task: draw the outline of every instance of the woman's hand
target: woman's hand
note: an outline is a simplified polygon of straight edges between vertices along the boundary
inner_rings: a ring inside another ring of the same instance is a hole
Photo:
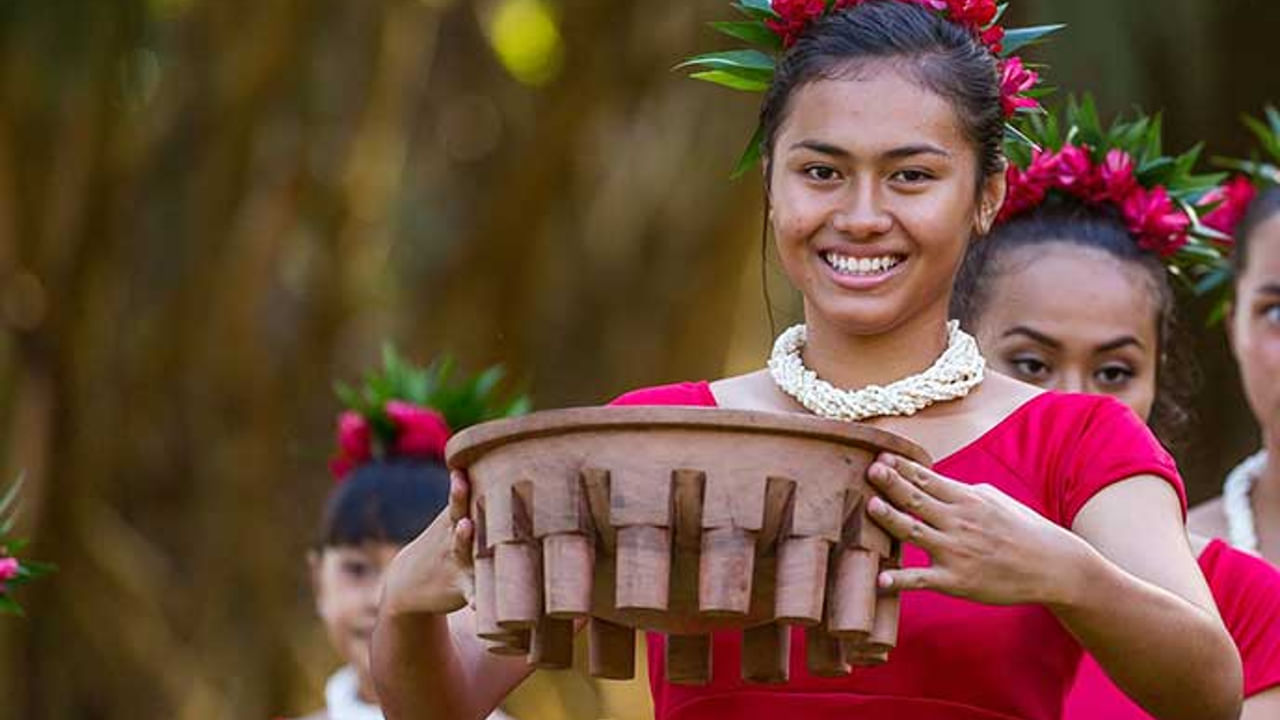
[[[397,555],[388,569],[383,600],[385,611],[395,614],[447,614],[465,607],[472,598],[474,586],[472,555],[474,525],[469,516],[469,482],[464,472],[451,472],[449,506],[423,532]]]
[[[868,469],[868,478],[887,500],[873,498],[868,505],[869,516],[895,538],[922,548],[931,558],[931,566],[884,571],[878,579],[882,588],[897,590],[931,590],[991,605],[1034,604],[1054,605],[1070,602],[1075,576],[1092,551],[1081,538],[1053,523],[991,485],[970,486],[945,477],[899,456],[884,454]]]

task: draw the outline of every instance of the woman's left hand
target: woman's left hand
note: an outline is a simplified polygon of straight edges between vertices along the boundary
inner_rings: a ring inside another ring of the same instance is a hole
[[[1050,605],[1068,602],[1077,570],[1091,551],[1086,541],[1055,524],[993,486],[962,484],[896,455],[884,454],[867,470],[869,481],[888,501],[874,497],[868,504],[868,515],[895,538],[922,548],[931,558],[931,566],[884,571],[880,576],[880,586],[887,590],[932,590],[990,605],[1006,605],[1030,603]]]

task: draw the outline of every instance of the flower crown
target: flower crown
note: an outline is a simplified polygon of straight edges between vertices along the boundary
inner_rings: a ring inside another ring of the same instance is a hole
[[[1256,138],[1259,146],[1251,160],[1223,158],[1214,158],[1214,163],[1237,173],[1216,193],[1206,199],[1206,203],[1214,203],[1216,207],[1203,217],[1204,224],[1224,234],[1229,242],[1236,232],[1236,228],[1261,188],[1280,185],[1280,110],[1271,105],[1264,109],[1264,120],[1246,116],[1242,118],[1245,125]]]
[[[1198,214],[1221,188],[1224,174],[1196,174],[1194,170],[1202,149],[1198,146],[1176,158],[1162,154],[1162,125],[1160,117],[1140,117],[1131,121],[1119,119],[1104,128],[1091,97],[1081,101],[1069,98],[1063,119],[1056,114],[1028,117],[1021,130],[1036,146],[1006,143],[1006,153],[1011,163],[1007,171],[1008,193],[997,222],[1006,222],[1040,206],[1053,193],[1063,194],[1092,207],[1111,207],[1117,212],[1140,247],[1161,257],[1172,274],[1194,284],[1222,265],[1221,234],[1205,224]]]
[[[690,77],[741,91],[762,93],[768,90],[781,55],[792,46],[812,23],[824,16],[876,0],[738,0],[732,6],[747,19],[712,23],[712,27],[722,34],[749,43],[753,48],[701,54],[684,61],[676,68],[693,70]],[[994,0],[895,0],[925,7],[972,32],[1000,61],[1002,107],[1007,118],[1041,111],[1038,99],[1051,91],[1039,86],[1039,75],[1012,53],[1066,26],[1058,24],[1006,30],[999,22],[1008,5]],[[758,128],[733,175],[739,176],[756,164],[761,156],[762,131]]]
[[[375,458],[398,456],[443,459],[445,446],[452,433],[481,422],[526,413],[531,404],[524,394],[500,400],[494,392],[505,374],[503,368],[495,366],[472,378],[453,380],[454,364],[448,355],[439,359],[423,370],[405,361],[390,345],[383,348],[383,370],[370,370],[359,390],[340,383],[335,390],[347,409],[338,417],[337,434],[338,452],[329,465],[336,480],[343,481],[354,468]]]

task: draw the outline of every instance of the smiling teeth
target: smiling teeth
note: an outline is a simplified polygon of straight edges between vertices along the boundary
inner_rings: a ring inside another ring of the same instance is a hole
[[[872,258],[855,258],[842,255],[832,252],[824,253],[824,258],[829,265],[842,274],[857,275],[878,275],[891,269],[903,261],[901,257],[891,255]]]

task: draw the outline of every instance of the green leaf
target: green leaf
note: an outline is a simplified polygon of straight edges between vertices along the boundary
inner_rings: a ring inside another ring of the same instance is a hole
[[[1033,149],[1042,149],[1041,145],[1013,124],[1007,122],[1004,127],[1004,131],[1006,142],[1019,143],[1026,147]],[[1031,161],[1028,154],[1027,162]]]
[[[739,0],[739,2],[733,3],[732,7],[746,16],[762,20],[773,19],[777,19],[778,15],[773,11],[771,1],[769,0]]]
[[[759,93],[767,91],[770,85],[768,81],[744,77],[736,73],[725,70],[714,70],[694,73],[690,75],[691,78],[715,84],[732,89],[746,92]]]
[[[1002,57],[1009,57],[1019,50],[1031,45],[1041,42],[1048,36],[1065,28],[1066,24],[1053,24],[1007,30],[1002,45]]]
[[[10,614],[25,618],[25,613],[19,604],[11,597],[8,594],[0,593],[0,614]]]
[[[4,516],[12,512],[16,512],[17,503],[21,489],[25,481],[25,474],[19,474],[18,478],[0,499],[0,517]]]
[[[779,50],[783,47],[781,38],[762,23],[757,21],[718,21],[710,24],[717,31],[725,35],[773,50]]]
[[[681,69],[695,67],[715,70],[736,69],[754,71],[767,74],[771,77],[775,67],[775,62],[773,58],[766,54],[757,50],[732,50],[699,55],[689,59],[677,65],[675,69]]]
[[[763,127],[757,127],[743,153],[736,164],[731,176],[734,180],[738,179],[754,168],[760,162],[762,155],[762,147],[764,140],[764,131]]]

